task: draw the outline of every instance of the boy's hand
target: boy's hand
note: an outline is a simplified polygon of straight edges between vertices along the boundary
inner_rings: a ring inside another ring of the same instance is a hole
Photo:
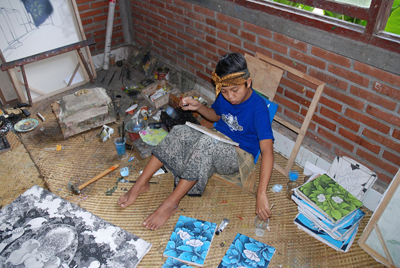
[[[256,205],[256,213],[261,220],[266,221],[272,214],[267,196],[266,194],[257,194]]]
[[[180,101],[179,105],[182,109],[183,110],[190,110],[195,111],[199,109],[202,105],[200,102],[190,97],[185,97]]]

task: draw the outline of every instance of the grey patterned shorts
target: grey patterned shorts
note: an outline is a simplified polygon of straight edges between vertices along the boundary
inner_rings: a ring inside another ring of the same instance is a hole
[[[236,151],[234,146],[216,140],[196,130],[184,125],[178,125],[173,127],[171,131],[159,145],[154,148],[153,153],[172,173],[174,178],[175,187],[181,178],[189,181],[193,181],[197,180],[197,183],[189,190],[188,195],[193,196],[201,196],[204,192],[208,180],[214,173],[225,174],[232,174],[239,171]]]

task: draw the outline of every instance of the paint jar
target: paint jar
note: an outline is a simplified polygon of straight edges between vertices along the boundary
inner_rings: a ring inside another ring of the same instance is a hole
[[[110,65],[114,66],[116,63],[115,58],[116,60],[116,55],[114,54],[110,54],[109,59]]]
[[[145,123],[143,119],[138,119],[137,117],[135,120],[131,121],[130,121],[125,125],[125,129],[128,133],[129,136],[132,142],[133,141],[140,139],[140,135],[139,132],[145,128]]]
[[[287,184],[287,193],[286,191],[287,198],[291,200],[292,192],[293,194],[292,189],[293,189],[297,187],[297,180],[299,176],[299,173],[297,171],[293,170],[289,172],[289,180]]]
[[[255,229],[255,235],[261,237],[263,237],[265,233],[265,231],[268,227],[269,222],[269,218],[267,221],[263,221],[257,216],[256,216],[254,221]]]
[[[165,67],[161,67],[157,69],[158,75],[158,80],[162,80],[164,79],[168,81],[169,79],[169,68]]]
[[[118,160],[122,160],[126,158],[128,156],[126,152],[125,143],[126,139],[121,137],[119,137],[114,140],[114,141],[116,148],[117,152],[117,156]]]

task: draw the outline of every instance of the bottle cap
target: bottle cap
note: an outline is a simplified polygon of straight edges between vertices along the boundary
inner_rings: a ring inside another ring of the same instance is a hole
[[[293,170],[289,172],[289,179],[292,181],[296,181],[298,179],[299,175],[297,171]]]

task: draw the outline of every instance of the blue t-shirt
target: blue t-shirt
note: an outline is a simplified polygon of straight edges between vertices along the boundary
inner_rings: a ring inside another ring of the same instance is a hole
[[[271,127],[268,108],[266,103],[259,95],[252,91],[251,97],[242,103],[237,105],[233,105],[224,98],[222,94],[219,94],[215,102],[211,106],[215,111],[217,115],[222,116],[214,128],[233,140],[238,143],[240,148],[252,154],[255,158],[259,151],[260,150],[259,141],[266,139],[274,139]]]

